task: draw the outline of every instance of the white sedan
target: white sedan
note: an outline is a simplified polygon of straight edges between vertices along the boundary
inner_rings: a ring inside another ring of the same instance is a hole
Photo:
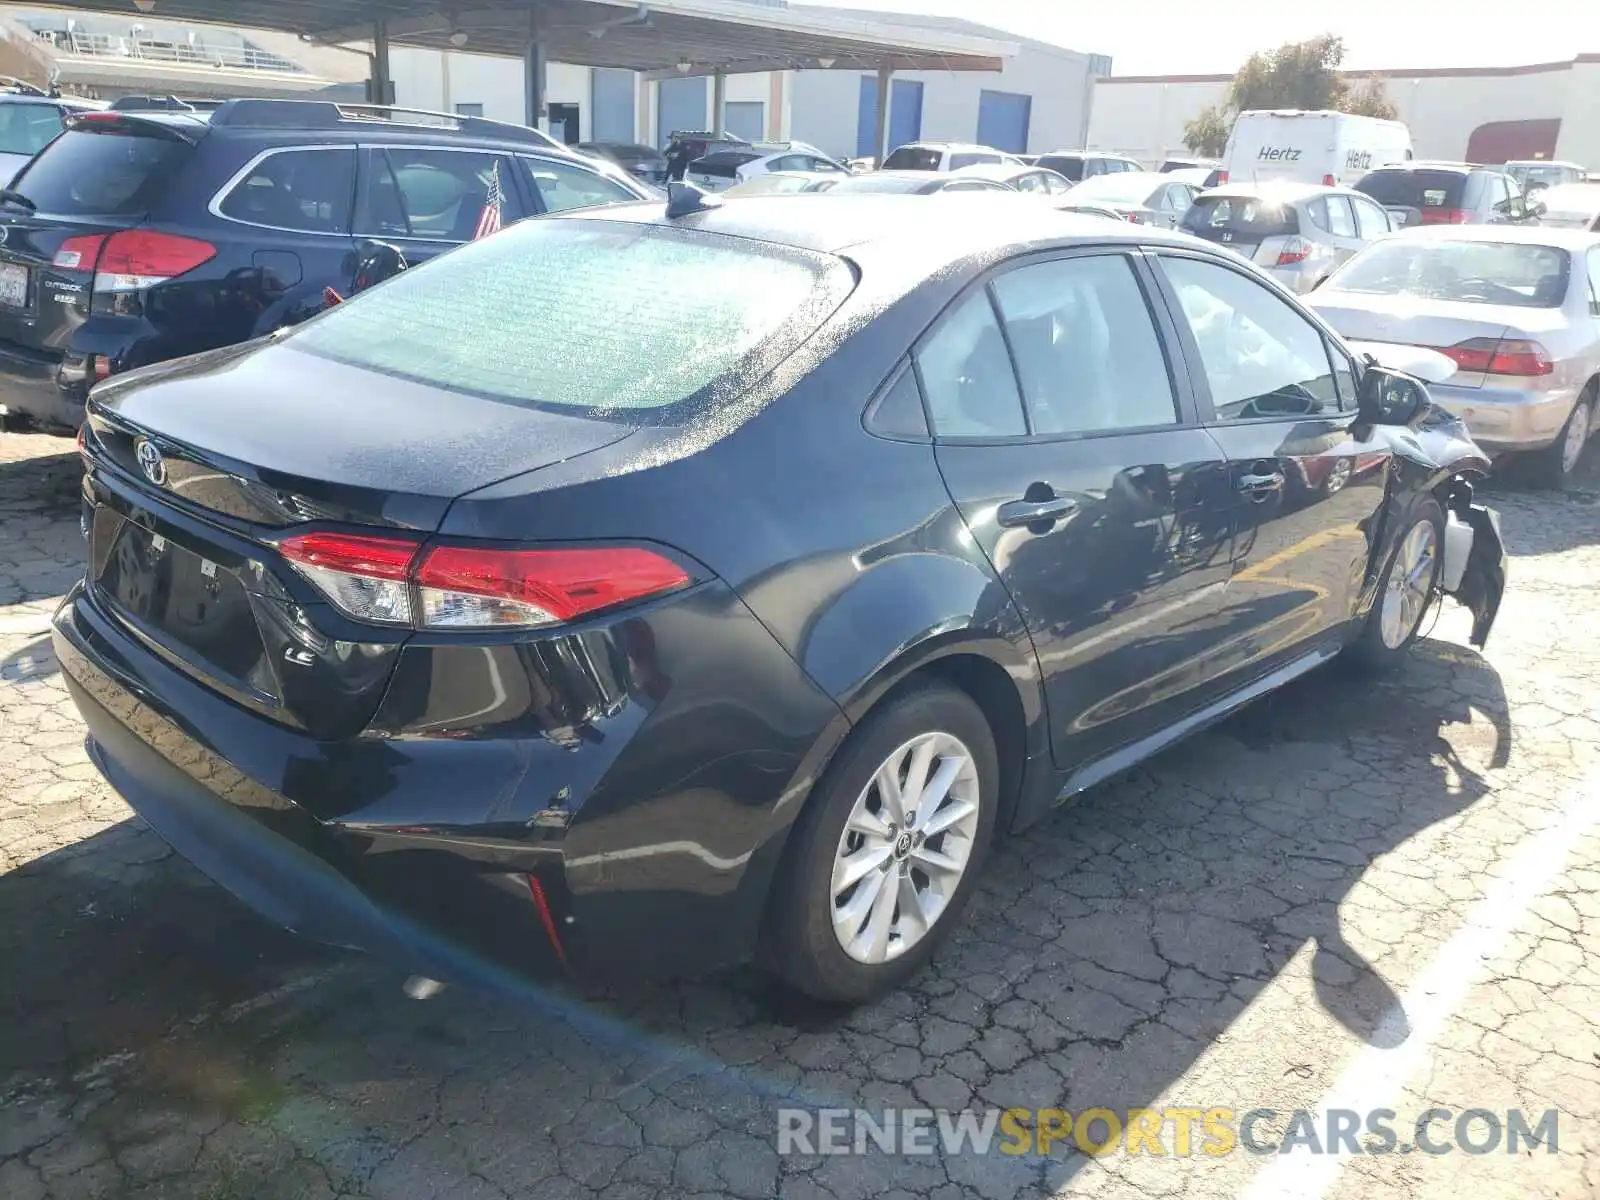
[[[792,142],[780,144],[759,144],[719,150],[691,162],[687,168],[686,179],[707,191],[722,191],[766,174],[778,172],[837,173],[842,178],[852,174],[847,166],[806,143]]]

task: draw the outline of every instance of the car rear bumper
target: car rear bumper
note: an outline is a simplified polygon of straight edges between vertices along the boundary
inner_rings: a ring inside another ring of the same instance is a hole
[[[1556,441],[1572,411],[1580,391],[1576,386],[1550,390],[1514,389],[1488,385],[1478,388],[1465,388],[1443,383],[1429,385],[1429,393],[1442,407],[1462,418],[1476,442],[1485,450],[1493,453],[1516,452],[1543,449]]]
[[[619,702],[563,730],[533,728],[523,719],[512,730],[387,728],[384,734],[328,744],[247,710],[180,673],[150,651],[86,584],[70,592],[54,618],[54,644],[65,680],[88,725],[91,756],[105,776],[152,828],[207,875],[266,918],[316,940],[370,952],[418,974],[489,985],[565,972],[590,979],[700,973],[754,954],[765,896],[794,806],[779,803],[819,769],[813,758],[842,717],[726,589],[705,588],[655,616],[654,704],[623,677]],[[710,609],[733,604],[748,622],[726,632],[768,695],[710,696],[731,675],[721,655],[686,645],[680,630],[704,639]],[[491,657],[478,648],[461,660],[403,663],[389,689],[429,673],[469,701],[480,695],[462,672]],[[508,695],[522,688],[503,657],[492,669]],[[417,715],[438,726],[443,700],[435,692]],[[535,692],[557,678],[540,674],[525,682]],[[590,631],[588,645],[603,643],[607,631]],[[672,679],[659,675],[662,660],[674,666]]]
[[[83,420],[87,387],[82,385],[63,386],[58,380],[61,356],[33,352],[0,342],[0,404],[10,414],[20,414],[51,431],[74,433]]]

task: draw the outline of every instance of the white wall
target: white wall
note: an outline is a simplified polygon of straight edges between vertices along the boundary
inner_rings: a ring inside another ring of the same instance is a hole
[[[1562,118],[1558,156],[1600,165],[1600,65],[1581,62],[1554,65],[1548,70],[1525,70],[1398,73],[1385,77],[1385,87],[1401,118],[1411,129],[1415,152],[1419,158],[1460,159],[1465,155],[1469,138],[1479,126],[1493,122]],[[1227,80],[1195,79],[1112,78],[1096,83],[1089,143],[1098,148],[1122,151],[1149,162],[1182,149],[1183,125],[1205,107],[1222,99]]]
[[[923,82],[922,139],[933,141],[975,142],[981,91],[991,90],[1032,96],[1028,150],[1035,153],[1082,146],[1086,128],[1086,110],[1090,95],[1088,56],[1069,50],[1024,43],[1018,55],[1006,61],[1002,72],[899,72],[894,78]],[[861,71],[795,71],[789,136],[838,155],[852,156],[856,153],[859,118]]]
[[[1088,140],[1088,147],[1125,154],[1147,163],[1154,163],[1172,153],[1186,153],[1182,138],[1184,125],[1204,108],[1220,100],[1226,91],[1226,82],[1213,81],[1175,82],[1120,82],[1112,78],[1095,83]]]
[[[457,104],[472,103],[483,105],[483,117],[522,125],[526,118],[524,78],[524,65],[520,59],[401,47],[391,50],[391,71],[394,78],[396,103],[411,107],[452,112]],[[589,68],[551,62],[547,67],[547,103],[570,103],[580,105],[580,140],[589,136],[592,104]]]

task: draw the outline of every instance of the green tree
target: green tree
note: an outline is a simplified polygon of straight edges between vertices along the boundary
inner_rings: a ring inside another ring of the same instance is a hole
[[[1392,119],[1396,114],[1380,80],[1371,76],[1355,86],[1339,71],[1344,55],[1343,40],[1329,33],[1302,42],[1285,44],[1273,50],[1254,52],[1240,67],[1221,102],[1203,110],[1184,127],[1184,142],[1192,152],[1214,157],[1222,153],[1236,114],[1244,110],[1281,108],[1340,111]]]

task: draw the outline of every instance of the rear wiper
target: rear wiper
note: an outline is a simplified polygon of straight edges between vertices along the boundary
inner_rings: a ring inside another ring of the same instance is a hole
[[[0,201],[12,203],[24,208],[31,213],[37,211],[37,204],[21,193],[9,188],[0,189]]]

